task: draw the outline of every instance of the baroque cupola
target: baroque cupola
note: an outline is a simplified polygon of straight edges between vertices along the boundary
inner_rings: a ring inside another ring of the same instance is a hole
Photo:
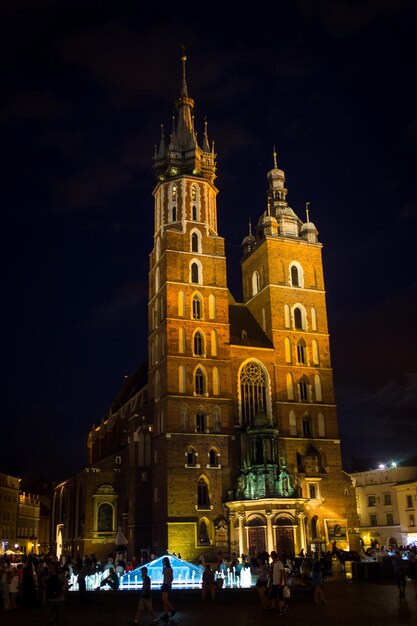
[[[159,149],[156,145],[153,161],[153,165],[157,179],[161,181],[180,175],[189,175],[203,178],[213,182],[216,177],[216,156],[214,152],[214,142],[210,144],[208,136],[207,121],[204,125],[203,147],[198,146],[197,136],[194,126],[194,100],[189,96],[186,78],[186,64],[187,58],[184,54],[181,58],[183,68],[182,77],[182,85],[180,97],[175,102],[176,114],[173,118],[173,127],[169,142],[167,144],[162,127]]]

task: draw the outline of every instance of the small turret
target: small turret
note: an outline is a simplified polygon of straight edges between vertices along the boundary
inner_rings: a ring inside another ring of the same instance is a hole
[[[244,256],[247,256],[249,254],[256,244],[256,238],[253,236],[252,231],[251,222],[249,219],[249,231],[248,235],[244,238],[242,242],[243,252]]]
[[[305,240],[311,243],[318,243],[318,231],[315,225],[310,221],[309,214],[309,208],[310,202],[306,202],[306,222],[301,226],[300,233],[300,237]]]

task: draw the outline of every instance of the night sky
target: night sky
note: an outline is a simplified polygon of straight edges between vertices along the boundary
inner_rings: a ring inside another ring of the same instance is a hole
[[[196,103],[196,124],[201,144],[204,115],[218,155],[218,221],[220,234],[225,237],[230,291],[240,300],[241,243],[250,217],[255,224],[266,205],[267,172],[271,169],[274,143],[278,154],[278,166],[286,171],[289,203],[302,219],[306,200],[322,241],[336,395],[345,466],[352,469],[351,456],[372,456],[381,461],[400,460],[417,453],[416,281],[417,15],[415,2],[374,0],[310,0],[243,3],[233,10],[228,3],[202,5],[203,15],[197,16],[197,4],[173,3],[4,0],[0,13],[2,208],[3,297],[2,302],[2,471],[18,476],[61,480],[86,464],[86,440],[90,425],[99,423],[124,380],[146,357],[148,256],[153,244],[152,154],[163,122],[169,135],[174,100],[180,95],[182,43],[187,47],[187,86]]]

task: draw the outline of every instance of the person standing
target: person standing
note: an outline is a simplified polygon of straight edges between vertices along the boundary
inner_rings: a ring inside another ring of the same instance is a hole
[[[288,607],[283,595],[283,591],[286,583],[286,576],[283,559],[283,555],[279,557],[275,550],[270,553],[272,558],[271,573],[272,582],[270,599],[271,601],[271,607],[274,608],[281,615],[285,613]]]
[[[256,560],[256,567],[255,571],[257,575],[257,580],[256,585],[261,606],[266,611],[270,611],[270,605],[267,594],[268,584],[270,573],[269,567],[264,557],[265,556],[258,556]]]
[[[417,551],[414,547],[410,552],[408,556],[408,560],[409,576],[414,589],[415,595],[416,600],[417,598]]]
[[[209,590],[213,601],[214,602],[216,598],[216,588],[214,574],[209,564],[206,564],[206,566],[202,576],[202,601],[204,602],[208,590]]]
[[[151,595],[151,579],[148,574],[148,570],[145,566],[141,568],[142,582],[143,580],[142,586],[138,608],[133,624],[139,624],[142,613],[146,611],[149,611],[152,617],[152,624],[157,624],[158,620],[153,606]]]
[[[170,594],[172,586],[173,580],[173,572],[170,561],[168,557],[163,557],[163,583],[161,587],[162,595],[162,599],[164,614],[162,615],[162,619],[167,619],[174,616],[176,612],[170,600]]]
[[[393,571],[396,581],[397,586],[399,590],[399,598],[405,598],[406,576],[406,565],[402,558],[400,551],[396,550],[393,558],[392,565]]]

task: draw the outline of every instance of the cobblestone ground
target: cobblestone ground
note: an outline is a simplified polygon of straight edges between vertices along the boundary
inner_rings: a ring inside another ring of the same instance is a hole
[[[325,594],[329,603],[315,606],[311,592],[293,592],[286,615],[270,614],[263,612],[258,603],[256,590],[223,590],[214,605],[211,601],[202,604],[198,592],[173,592],[173,602],[177,610],[176,615],[168,622],[168,626],[265,626],[281,623],[285,626],[349,626],[354,625],[389,626],[417,624],[417,603],[412,586],[408,581],[405,600],[399,598],[397,588],[393,582],[349,581],[337,576],[325,582]],[[137,594],[133,592],[91,592],[87,607],[79,607],[78,594],[73,594],[66,604],[61,626],[116,626],[132,624],[137,601]],[[46,610],[37,608],[0,613],[0,626],[47,626]],[[156,592],[154,602],[157,613],[161,615],[160,593]],[[146,614],[142,619],[142,625],[150,624],[150,617]],[[165,623],[159,620],[161,626]]]

